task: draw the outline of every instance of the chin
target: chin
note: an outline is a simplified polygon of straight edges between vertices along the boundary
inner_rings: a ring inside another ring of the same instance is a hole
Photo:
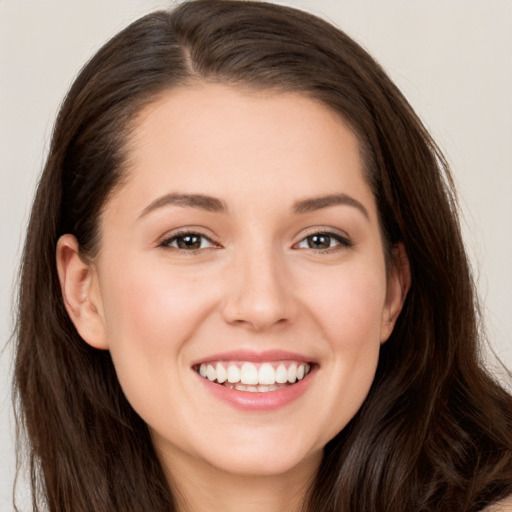
[[[252,438],[244,442],[237,441],[220,450],[216,449],[214,454],[210,452],[204,455],[207,462],[218,470],[226,473],[243,476],[260,477],[281,475],[299,470],[303,467],[311,468],[312,464],[316,468],[320,463],[323,452],[323,445],[315,447],[304,446],[300,441],[295,441],[288,436],[284,439],[275,440],[265,439],[262,435],[259,439],[255,432]]]

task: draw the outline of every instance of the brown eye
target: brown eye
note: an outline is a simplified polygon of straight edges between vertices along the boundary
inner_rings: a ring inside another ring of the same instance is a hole
[[[177,246],[181,249],[197,249],[201,248],[202,240],[200,236],[194,235],[193,234],[189,235],[181,236],[176,238]]]
[[[332,241],[331,237],[325,234],[317,234],[306,237],[307,243],[309,248],[316,249],[326,249],[330,247]]]
[[[180,233],[170,238],[165,240],[161,245],[165,247],[173,248],[188,251],[192,251],[215,246],[208,238],[202,235],[195,233]]]
[[[334,233],[326,232],[318,232],[307,236],[296,245],[300,249],[311,249],[321,251],[325,251],[340,246],[349,247],[353,244],[348,239]]]

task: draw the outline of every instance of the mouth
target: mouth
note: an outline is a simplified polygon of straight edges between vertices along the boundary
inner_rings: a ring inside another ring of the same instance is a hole
[[[193,370],[206,380],[223,387],[239,391],[257,393],[267,393],[294,386],[305,378],[311,371],[312,363],[290,360],[261,362],[239,361],[223,361],[211,361],[194,365]]]

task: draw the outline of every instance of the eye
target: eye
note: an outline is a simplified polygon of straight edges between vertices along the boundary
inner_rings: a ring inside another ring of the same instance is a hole
[[[206,248],[219,247],[212,242],[209,238],[201,234],[192,232],[181,232],[163,241],[160,245],[163,247],[171,248],[188,251],[195,251]]]
[[[302,249],[311,249],[321,251],[325,251],[340,246],[350,247],[353,244],[346,238],[334,233],[328,232],[317,232],[309,235],[304,238],[297,244],[297,248]]]

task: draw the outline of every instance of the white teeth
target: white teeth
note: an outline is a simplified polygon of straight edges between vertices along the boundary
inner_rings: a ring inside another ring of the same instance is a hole
[[[227,380],[228,376],[227,372],[225,368],[222,364],[218,363],[216,366],[217,381],[220,383],[224,383]]]
[[[227,374],[227,379],[229,383],[235,383],[240,382],[240,376],[241,372],[239,367],[235,365],[231,365],[228,367]]]
[[[279,385],[265,386],[264,385],[252,386],[246,385],[239,383],[235,384],[225,384],[225,386],[239,391],[254,392],[265,392],[274,391],[281,388],[287,386],[277,386]]]
[[[251,385],[255,385],[259,384],[259,378],[258,371],[255,366],[251,363],[244,363],[241,368],[241,375],[240,380],[242,384]]]
[[[288,373],[286,368],[284,364],[280,364],[277,369],[275,373],[275,382],[278,383],[286,383],[288,380]]]
[[[288,382],[293,383],[296,381],[297,377],[297,366],[294,362],[288,369]]]
[[[266,385],[270,385],[275,383],[276,381],[274,368],[269,363],[265,363],[261,365],[258,373],[259,377],[259,384]]]
[[[240,363],[234,363],[213,362],[208,364],[204,363],[200,365],[197,371],[202,377],[228,387],[242,391],[257,392],[264,392],[273,391],[294,383],[303,379],[309,372],[311,368],[309,364],[292,362],[278,364],[277,368],[270,362],[261,363],[259,366],[249,362],[245,362],[240,367]]]
[[[206,373],[206,377],[211,381],[214,381],[216,378],[216,372],[212,365],[207,365]]]

